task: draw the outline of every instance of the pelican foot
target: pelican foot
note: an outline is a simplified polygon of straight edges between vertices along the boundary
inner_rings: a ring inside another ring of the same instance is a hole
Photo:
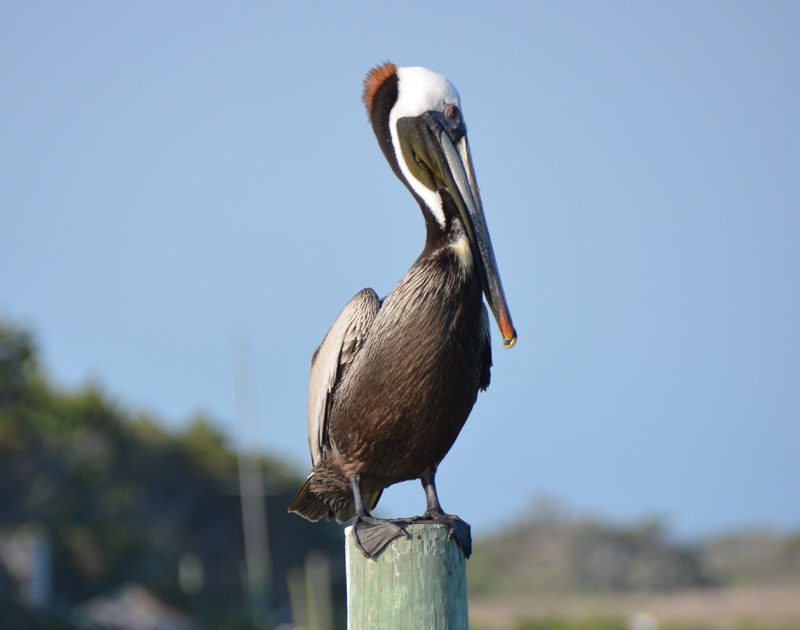
[[[413,517],[409,522],[420,523],[433,523],[442,524],[448,527],[449,531],[449,537],[454,538],[464,554],[466,558],[470,558],[472,551],[471,526],[456,515],[447,514],[442,511],[434,510],[430,510],[425,512],[422,516]]]
[[[405,535],[404,529],[391,521],[370,516],[357,516],[353,524],[353,532],[356,544],[366,557],[373,558],[379,553],[394,539]]]

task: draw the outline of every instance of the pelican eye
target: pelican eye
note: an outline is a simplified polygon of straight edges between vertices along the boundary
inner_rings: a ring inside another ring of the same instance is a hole
[[[445,109],[445,113],[446,117],[450,120],[456,120],[459,115],[459,109],[456,105],[448,104]]]

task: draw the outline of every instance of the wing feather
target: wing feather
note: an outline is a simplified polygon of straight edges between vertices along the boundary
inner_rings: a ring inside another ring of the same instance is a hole
[[[380,301],[374,290],[368,288],[357,293],[346,305],[335,321],[312,357],[307,416],[308,436],[312,462],[314,466],[324,459],[331,446],[328,433],[328,419],[334,391],[363,345],[370,328],[381,306]]]

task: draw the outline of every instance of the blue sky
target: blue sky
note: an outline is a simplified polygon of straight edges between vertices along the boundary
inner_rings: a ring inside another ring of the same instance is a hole
[[[27,3],[0,2],[0,220],[0,315],[34,329],[48,370],[64,387],[99,381],[123,406],[146,409],[176,428],[199,410],[212,414],[232,436],[236,430],[231,340],[240,338],[247,348],[257,422],[237,435],[248,444],[275,451],[306,470],[305,402],[310,355],[348,298],[366,285],[386,295],[421,251],[425,233],[417,207],[383,160],[360,102],[361,79],[372,65],[387,59],[403,65],[425,65],[448,76],[458,86],[493,242],[520,342],[504,352],[495,328],[493,379],[438,474],[442,504],[484,532],[522,512],[540,495],[554,496],[576,510],[621,519],[663,515],[677,534],[693,536],[751,524],[800,527],[800,247],[800,42],[800,5],[790,2],[590,2],[450,3]],[[384,495],[384,515],[421,512],[424,496],[415,484],[403,484]]]

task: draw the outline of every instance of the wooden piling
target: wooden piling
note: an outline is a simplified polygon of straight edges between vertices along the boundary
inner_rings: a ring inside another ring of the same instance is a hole
[[[466,563],[463,552],[455,541],[448,538],[448,530],[444,525],[427,523],[405,526],[407,536],[395,539],[375,559],[366,558],[357,547],[350,526],[345,530],[347,590],[348,630],[465,630],[468,626]]]

